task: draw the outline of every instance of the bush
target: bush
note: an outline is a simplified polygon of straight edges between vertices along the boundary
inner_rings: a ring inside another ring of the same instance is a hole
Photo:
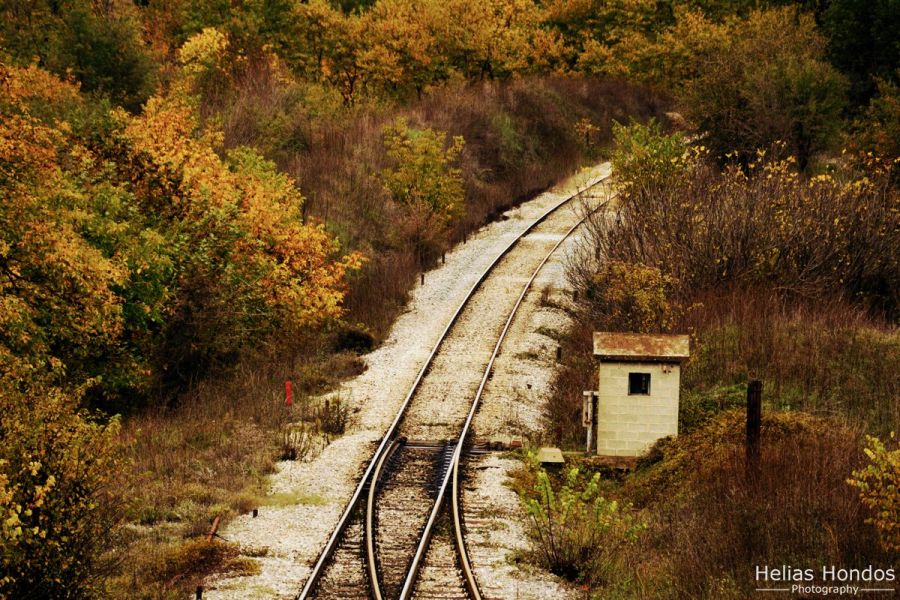
[[[591,277],[585,287],[586,309],[594,326],[605,330],[641,332],[663,332],[671,329],[675,318],[675,309],[669,298],[675,282],[671,277],[663,274],[658,268],[612,260],[601,265],[599,271]]]
[[[0,596],[12,598],[38,597],[55,598],[88,598],[103,588],[101,578],[108,566],[103,558],[116,534],[121,512],[115,491],[115,481],[123,464],[117,438],[120,424],[114,419],[104,425],[75,410],[77,401],[55,389],[36,389],[25,395],[8,388],[0,397],[0,545]]]
[[[631,120],[627,126],[616,122],[612,127],[614,150],[611,158],[615,168],[616,180],[620,190],[629,193],[639,193],[642,186],[655,181],[667,181],[674,177],[683,177],[697,156],[695,152],[691,152],[691,147],[685,136],[679,133],[666,134],[658,121],[651,119],[645,124]]]
[[[867,445],[865,452],[870,461],[864,468],[854,471],[848,482],[859,490],[860,498],[873,515],[866,522],[875,525],[878,530],[883,548],[889,552],[900,552],[900,445],[892,449],[878,438],[867,436]],[[896,441],[895,435],[891,432],[891,440]]]
[[[599,487],[600,475],[587,476],[580,473],[578,468],[569,469],[556,490],[547,472],[533,464],[536,480],[534,488],[524,492],[523,498],[529,519],[527,532],[532,544],[532,556],[535,561],[555,574],[571,580],[597,583],[607,579],[617,554],[625,544],[633,543],[643,526],[631,512],[629,506],[621,506],[615,501],[610,501],[601,496]]]
[[[825,174],[807,178],[797,172],[795,160],[771,158],[770,153],[785,151],[782,146],[769,151],[760,150],[745,171],[731,166],[723,172],[701,157],[680,161],[674,175],[649,168],[628,180],[619,195],[617,219],[610,219],[599,213],[590,220],[587,247],[578,255],[594,270],[598,259],[637,263],[657,268],[677,282],[677,299],[688,302],[691,296],[729,284],[775,288],[784,294],[804,298],[841,296],[889,316],[900,308],[900,258],[893,249],[900,246],[900,195],[889,186],[888,172],[871,171],[855,182]],[[633,127],[619,136],[627,141],[629,132],[640,140],[647,135],[642,128]]]
[[[890,163],[900,158],[900,86],[889,81],[883,80],[878,82],[878,95],[873,98],[862,116],[854,122],[853,130],[848,141],[850,150],[860,159],[864,168],[868,160],[881,159]],[[894,184],[900,180],[900,168],[894,164],[892,174]]]
[[[420,129],[410,128],[405,119],[400,118],[384,129],[386,153],[394,165],[382,171],[382,179],[393,200],[401,207],[405,218],[397,225],[404,242],[413,245],[422,266],[430,263],[442,251],[452,219],[461,216],[464,204],[465,192],[461,170],[451,165],[456,161],[463,149],[464,141],[461,136],[456,136],[447,148],[446,134],[428,128]]]

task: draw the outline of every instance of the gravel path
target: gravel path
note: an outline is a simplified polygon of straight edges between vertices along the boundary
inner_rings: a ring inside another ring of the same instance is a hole
[[[239,543],[247,555],[256,557],[262,570],[258,575],[241,577],[219,576],[207,581],[205,597],[214,599],[293,598],[300,589],[352,493],[360,474],[450,317],[471,287],[497,254],[538,217],[568,194],[609,174],[609,164],[604,164],[579,174],[557,188],[505,213],[503,219],[486,226],[447,255],[446,264],[427,273],[424,285],[414,289],[405,311],[395,323],[385,343],[364,358],[368,370],[335,391],[349,406],[353,415],[345,436],[334,441],[312,460],[281,462],[271,480],[271,493],[293,494],[307,503],[262,507],[256,519],[247,515],[236,518],[221,533],[224,538]]]

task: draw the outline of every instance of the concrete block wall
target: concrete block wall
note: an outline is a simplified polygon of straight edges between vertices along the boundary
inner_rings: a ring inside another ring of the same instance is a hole
[[[601,455],[633,457],[643,454],[660,438],[670,435],[677,435],[680,379],[680,366],[676,364],[609,362],[600,362],[599,369],[597,412],[595,417],[597,453]],[[629,373],[650,373],[650,395],[629,395]]]

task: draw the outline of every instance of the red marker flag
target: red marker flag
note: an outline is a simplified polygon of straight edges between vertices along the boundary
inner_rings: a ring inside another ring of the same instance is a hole
[[[285,406],[291,407],[293,402],[292,399],[292,382],[289,380],[285,380]]]

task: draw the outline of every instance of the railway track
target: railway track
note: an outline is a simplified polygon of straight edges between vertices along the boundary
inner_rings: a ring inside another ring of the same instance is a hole
[[[439,338],[363,474],[341,518],[297,598],[322,600],[371,597],[377,600],[421,598],[446,600],[482,598],[466,551],[459,499],[460,473],[459,465],[484,388],[491,376],[494,363],[515,314],[542,266],[583,221],[559,210],[609,179],[601,177],[557,203],[532,223],[500,253],[471,288]],[[450,490],[451,511],[441,510]]]

